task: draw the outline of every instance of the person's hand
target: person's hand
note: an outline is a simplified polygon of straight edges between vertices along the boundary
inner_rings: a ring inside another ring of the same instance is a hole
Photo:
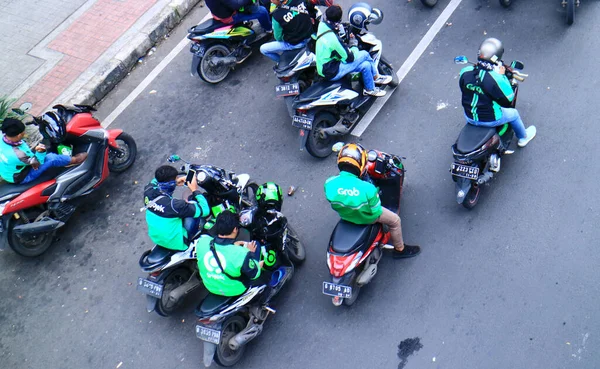
[[[348,43],[350,47],[353,47],[358,45],[358,42],[354,35],[355,34],[350,33],[349,37],[349,41]]]
[[[260,261],[259,264],[258,263],[260,269],[262,269],[264,266],[264,261]]]
[[[35,151],[39,152],[39,153],[47,151],[46,150],[46,149],[45,145],[44,145],[40,143],[41,144],[39,144],[35,147]]]
[[[256,242],[257,241],[253,241],[245,243],[245,247],[251,252],[253,253],[255,252],[257,247]]]
[[[198,189],[197,179],[196,178],[196,174],[194,174],[194,175],[191,182],[187,182],[187,187],[193,192],[197,191]]]
[[[498,73],[502,75],[504,75],[506,72],[506,67],[504,66],[500,66],[498,69]]]
[[[187,177],[183,176],[180,176],[176,178],[176,185],[179,186],[183,186],[185,183],[185,178]]]
[[[34,170],[36,170],[40,167],[40,163],[37,161],[36,161],[31,164],[31,165]]]

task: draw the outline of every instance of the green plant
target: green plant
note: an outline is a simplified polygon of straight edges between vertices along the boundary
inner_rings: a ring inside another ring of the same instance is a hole
[[[7,96],[0,96],[0,124],[7,118],[14,118],[19,119],[23,121],[24,115],[16,113],[12,109],[13,104],[15,103],[17,99],[10,98]]]

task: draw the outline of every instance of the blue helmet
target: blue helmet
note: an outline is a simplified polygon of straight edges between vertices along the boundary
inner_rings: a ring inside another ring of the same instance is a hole
[[[353,5],[349,8],[348,17],[350,24],[354,27],[360,29],[365,29],[367,25],[371,23],[376,24],[380,24],[383,18],[383,14],[381,10],[377,8],[372,8],[368,3],[360,2]]]

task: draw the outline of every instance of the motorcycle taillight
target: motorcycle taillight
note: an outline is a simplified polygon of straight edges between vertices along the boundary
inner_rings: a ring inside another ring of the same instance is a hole
[[[149,276],[156,277],[160,274],[161,271],[156,271],[149,274],[151,275]]]
[[[282,82],[287,82],[285,83],[289,82],[290,78],[291,77],[282,77],[280,78]]]
[[[496,134],[495,134],[482,146],[482,150],[487,150],[487,149],[495,146],[499,141],[499,136]]]
[[[198,323],[205,325],[211,324],[210,323],[210,318],[211,317],[207,318],[198,319]]]

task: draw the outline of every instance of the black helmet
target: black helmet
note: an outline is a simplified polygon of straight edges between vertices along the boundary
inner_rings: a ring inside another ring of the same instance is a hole
[[[478,57],[479,60],[483,60],[488,61],[494,63],[501,59],[505,50],[501,41],[495,38],[486,38],[481,44],[479,48]]]
[[[64,139],[66,135],[66,124],[62,116],[55,111],[48,111],[39,118],[37,120],[39,127],[40,132],[44,138],[49,140],[53,143],[57,144],[61,143]]]

